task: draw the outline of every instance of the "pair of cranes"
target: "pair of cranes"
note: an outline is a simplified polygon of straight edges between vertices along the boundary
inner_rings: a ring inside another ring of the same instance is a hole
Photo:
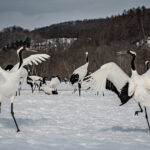
[[[45,94],[52,95],[57,95],[58,93],[57,88],[59,84],[60,86],[61,81],[61,78],[58,76],[52,76],[50,80],[49,87],[47,86],[43,86],[44,84],[46,85],[46,81],[47,77],[42,77],[33,75],[29,75],[27,78],[27,84],[31,86],[32,93],[34,92],[36,87],[40,88],[39,89],[39,93],[41,90],[44,91]]]
[[[79,96],[80,94],[81,86],[80,86],[82,81],[84,80],[88,82],[90,82],[91,86],[90,89],[93,89],[97,91],[102,91],[103,93],[106,89],[111,90],[116,93],[121,101],[120,105],[124,105],[126,103],[132,98],[138,103],[140,110],[136,111],[135,110],[135,115],[137,115],[141,112],[142,113],[143,111],[142,106],[144,107],[145,117],[147,122],[148,128],[150,131],[150,126],[148,118],[147,110],[146,106],[150,106],[150,96],[148,92],[150,88],[150,71],[148,68],[149,61],[146,62],[147,70],[143,75],[139,75],[136,70],[135,63],[136,53],[133,49],[127,52],[132,56],[131,66],[131,70],[132,74],[130,78],[118,65],[113,62],[108,63],[101,66],[98,70],[91,74],[86,77],[85,77],[87,73],[87,63],[74,71],[70,79],[70,80],[72,84],[77,83],[78,83],[79,91]],[[110,85],[112,86],[107,86]]]
[[[33,76],[29,75],[27,78],[27,85],[28,83],[31,87],[32,91],[32,94],[37,86],[39,89],[39,93],[41,89],[42,90],[46,93],[44,94],[50,94],[48,95],[54,94],[58,94],[57,90],[57,86],[61,83],[61,80],[59,76],[52,76],[50,80],[50,84],[48,85],[51,87],[43,87],[41,86],[45,84],[46,86],[46,81],[47,77]]]

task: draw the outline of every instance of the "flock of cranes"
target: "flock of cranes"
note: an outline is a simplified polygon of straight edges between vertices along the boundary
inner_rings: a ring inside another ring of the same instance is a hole
[[[75,70],[72,74],[70,78],[70,82],[74,88],[74,92],[76,91],[78,86],[79,92],[79,96],[81,96],[81,88],[82,82],[90,82],[90,89],[97,91],[101,91],[103,92],[107,89],[112,91],[117,94],[121,102],[120,106],[125,104],[132,98],[138,103],[140,110],[135,111],[135,115],[142,113],[144,108],[145,117],[147,122],[148,128],[150,131],[150,126],[147,113],[147,106],[150,106],[150,96],[148,92],[150,88],[150,76],[149,63],[147,60],[145,63],[147,70],[143,75],[139,75],[136,70],[135,63],[136,53],[133,49],[127,52],[132,58],[131,65],[131,70],[132,74],[130,78],[117,64],[113,62],[107,63],[103,65],[96,71],[87,76],[89,62],[88,59],[88,52],[86,52],[86,63]],[[24,59],[23,60],[22,55],[23,51],[34,51],[24,46],[20,46],[17,50],[17,54],[19,58],[19,62],[14,66],[9,64],[5,69],[5,70],[0,67],[0,113],[1,111],[1,105],[3,97],[9,98],[11,103],[11,113],[12,117],[17,129],[18,133],[20,130],[14,115],[13,105],[17,90],[20,96],[20,91],[22,84],[26,81],[30,85],[33,93],[36,87],[39,87],[39,93],[41,89],[47,94],[58,94],[57,90],[57,86],[61,83],[61,79],[57,76],[52,77],[50,83],[50,88],[41,85],[46,84],[46,77],[43,77],[30,75],[30,72],[25,69],[24,66],[29,65],[35,64],[37,65],[41,63],[50,57],[49,55],[45,54],[38,54],[32,55]]]

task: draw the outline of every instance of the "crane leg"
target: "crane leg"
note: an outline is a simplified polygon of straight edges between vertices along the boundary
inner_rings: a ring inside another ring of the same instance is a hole
[[[20,92],[21,88],[18,89],[19,96],[20,96]]]
[[[148,118],[146,106],[145,108],[144,106],[145,110],[145,116],[148,126],[148,127],[150,131],[150,126]]]
[[[87,91],[91,89],[91,87],[89,87],[85,90]]]
[[[40,94],[40,90],[41,90],[39,85],[39,92]]]
[[[96,95],[98,96],[99,95],[99,91],[96,91]]]
[[[21,81],[19,84],[19,88],[18,91],[20,97],[21,85]]]
[[[72,93],[73,94],[77,91],[76,87]]]
[[[13,106],[13,101],[15,97],[13,96],[10,98],[11,102],[11,114],[17,129],[17,132],[21,131],[20,130],[18,126],[17,122],[14,115]]]
[[[18,126],[17,122],[14,115],[13,107],[13,103],[11,103],[11,114],[12,116],[17,129],[17,132],[21,131],[20,130]]]
[[[33,91],[34,92],[36,88],[36,84],[34,88]]]
[[[103,91],[103,96],[105,96],[104,92]]]
[[[139,116],[138,115],[138,113],[142,113],[143,111],[142,107],[141,106],[139,102],[138,104],[140,108],[140,110],[139,111],[135,111],[135,115]]]
[[[34,92],[33,89],[33,85],[31,83],[32,94]]]
[[[0,114],[1,112],[1,101],[0,103]]]
[[[0,94],[0,114],[1,112],[1,111],[2,99],[3,98]]]
[[[81,96],[81,83],[78,83],[79,92],[79,96]]]

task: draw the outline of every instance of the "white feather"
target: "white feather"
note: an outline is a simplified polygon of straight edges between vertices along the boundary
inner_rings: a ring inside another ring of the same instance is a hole
[[[26,80],[26,79],[28,75],[28,73],[26,69],[24,68],[22,68],[21,71],[20,78],[24,80]]]
[[[150,69],[142,75],[140,77],[142,84],[147,90],[150,90]]]
[[[52,79],[51,77],[50,83],[50,87],[56,90],[57,87],[60,83],[60,79],[59,81],[58,77],[53,77]]]
[[[88,66],[89,63],[87,63],[83,65],[76,69],[73,73],[74,74],[79,74],[79,80],[82,81],[86,75],[87,74],[87,70]]]
[[[18,70],[14,72],[7,71],[3,70],[0,66],[0,84],[1,82],[0,89],[0,96],[2,96],[10,98],[12,96],[14,96],[19,86],[20,75],[21,73],[21,68]]]
[[[29,76],[29,78],[31,78],[33,82],[43,80],[43,78],[39,76],[36,76],[32,75],[34,76]]]
[[[100,91],[104,91],[106,86],[106,81],[107,79],[111,81],[114,84],[118,91],[120,91],[123,86],[129,81],[129,78],[127,74],[116,64],[112,62],[105,64],[99,69],[90,75],[88,76],[91,77],[89,80],[91,82],[92,88]]]
[[[134,97],[135,101],[136,101],[145,106],[150,106],[150,96],[148,92],[144,87],[140,85],[141,86],[136,86],[135,92],[134,93]]]
[[[45,54],[34,54],[36,55],[32,55],[24,59],[23,60],[23,65],[21,66],[36,64],[37,65],[43,61],[44,61],[50,57],[49,55]],[[19,65],[19,63],[17,63],[12,69],[11,71],[16,71],[18,69]]]
[[[0,84],[1,84],[5,83],[7,75],[7,72],[0,67]]]
[[[41,87],[41,88],[45,93],[46,94],[51,95],[52,93],[53,90],[54,92],[54,89],[49,87]]]
[[[140,77],[136,70],[134,72],[132,69],[132,75],[130,79],[129,80],[129,85],[128,92],[128,96],[130,96],[134,95],[134,93],[136,89],[137,85],[141,84],[140,83]]]

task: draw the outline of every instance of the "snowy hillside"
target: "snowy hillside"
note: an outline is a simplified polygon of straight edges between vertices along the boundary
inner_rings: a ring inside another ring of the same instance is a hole
[[[120,102],[117,96],[110,92],[105,92],[104,98],[102,95],[96,96],[94,92],[87,92],[84,90],[81,97],[78,96],[78,93],[72,94],[72,86],[62,83],[58,89],[59,91],[59,95],[46,95],[42,92],[35,91],[32,95],[30,88],[26,84],[23,88],[21,95],[16,97],[14,107],[15,115],[19,125],[21,132],[17,133],[15,126],[10,114],[10,104],[9,100],[3,100],[2,105],[2,110],[0,120],[0,150],[72,150],[150,150],[150,133],[148,132],[147,125],[146,121],[144,117],[144,113],[138,116],[134,116],[134,112],[139,109],[136,103],[132,100],[123,106],[119,106]]]
[[[77,39],[78,38],[55,38],[53,39],[47,39],[40,43],[36,43],[33,41],[31,42],[31,46],[32,48],[36,48],[38,50],[47,50],[59,47],[62,47],[64,50],[70,47]]]

